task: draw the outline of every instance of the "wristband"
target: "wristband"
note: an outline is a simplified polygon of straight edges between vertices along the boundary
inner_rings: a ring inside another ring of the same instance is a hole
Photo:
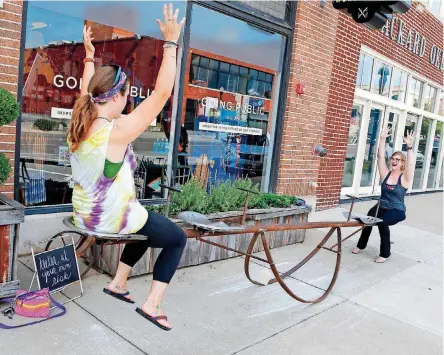
[[[169,44],[177,47],[179,45],[175,42],[171,41],[165,41],[164,44]]]
[[[84,58],[83,62],[84,64],[88,62],[90,62],[94,63],[95,61],[95,59],[93,58],[88,57]]]
[[[414,148],[412,146],[408,147],[410,146],[407,146],[406,150],[410,150]]]

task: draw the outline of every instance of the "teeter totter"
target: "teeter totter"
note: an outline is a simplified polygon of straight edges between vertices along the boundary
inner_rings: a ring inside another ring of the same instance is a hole
[[[217,222],[212,222],[204,215],[192,211],[179,213],[176,218],[183,221],[183,229],[189,239],[193,239],[245,256],[244,269],[246,277],[254,284],[264,286],[277,283],[293,298],[304,303],[318,303],[325,299],[334,287],[340,268],[342,252],[342,243],[360,231],[366,226],[372,226],[382,221],[377,218],[352,212],[356,196],[348,196],[352,199],[351,210],[342,212],[346,221],[307,222],[296,224],[274,224],[246,226],[248,199],[250,194],[258,192],[240,188],[247,194],[242,216]],[[279,272],[275,264],[266,236],[267,232],[302,230],[319,229],[322,228],[330,228],[325,236],[304,259],[285,272]],[[322,249],[336,254],[336,262],[333,275],[328,287],[319,298],[309,300],[296,295],[285,282],[286,278],[294,273],[314,257]],[[50,249],[52,242],[57,238],[70,234],[77,234],[79,237],[75,245],[77,256],[85,259],[87,267],[82,273],[82,277],[87,273],[94,263],[94,257],[91,246],[95,244],[99,246],[101,252],[106,245],[127,244],[147,239],[146,236],[134,234],[126,235],[99,233],[95,233],[76,227],[73,223],[72,217],[64,218],[64,225],[69,229],[53,236],[46,246],[46,250]],[[207,240],[211,237],[228,235],[233,237],[238,236],[253,235],[246,251],[239,250]],[[274,277],[265,284],[254,280],[250,274],[250,264],[252,258],[269,266]],[[168,191],[165,216],[168,215],[170,200],[170,191],[180,192],[180,189],[165,185],[161,185]],[[253,254],[254,247],[260,238],[265,254],[265,258]],[[342,234],[342,228],[355,228],[359,229],[343,239]],[[330,247],[324,246],[336,232],[337,243]]]

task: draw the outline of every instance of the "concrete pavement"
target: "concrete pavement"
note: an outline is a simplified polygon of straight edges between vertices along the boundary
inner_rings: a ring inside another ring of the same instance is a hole
[[[443,353],[443,249],[443,193],[436,193],[407,197],[407,220],[392,228],[392,257],[384,264],[375,264],[379,246],[379,235],[376,227],[370,239],[369,247],[358,255],[350,254],[358,237],[356,236],[345,242],[340,274],[332,293],[321,304],[309,305],[292,300],[278,285],[259,287],[251,284],[243,275],[243,258],[238,258],[182,269],[177,272],[167,292],[164,308],[175,328],[170,332],[165,332],[147,322],[134,311],[135,305],[126,304],[103,294],[102,289],[110,279],[105,275],[90,272],[84,282],[85,293],[83,297],[67,305],[67,315],[32,327],[0,332],[0,354],[130,354],[222,354],[260,355],[279,354],[317,355],[368,354],[438,355]],[[289,285],[303,297],[314,298],[326,288],[332,276],[335,257],[332,253],[322,250],[289,280]],[[279,269],[284,270],[301,260],[323,236],[323,231],[315,230],[307,234],[305,243],[272,250]],[[144,301],[152,278],[148,275],[131,279],[128,284],[138,304]],[[343,205],[336,209],[312,213],[310,220],[343,220],[342,211],[349,206]],[[30,259],[21,259],[20,275],[23,288],[29,285],[32,276]],[[255,263],[251,271],[259,278],[264,279],[270,276],[264,267]],[[356,211],[365,212],[372,206],[372,202],[361,202],[356,205]],[[64,293],[72,296],[76,290],[71,288]],[[343,231],[347,236],[352,230]]]

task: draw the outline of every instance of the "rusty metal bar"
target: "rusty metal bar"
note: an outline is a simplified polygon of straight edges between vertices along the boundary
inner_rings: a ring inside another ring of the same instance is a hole
[[[315,256],[328,240],[332,235],[336,228],[332,227],[330,230],[319,244],[315,247],[311,253],[307,255],[304,259],[295,266],[284,273],[280,274],[283,279],[292,274],[304,265],[311,259]],[[269,284],[275,283],[278,280],[274,279],[269,282]]]
[[[362,229],[366,226],[363,226],[356,231],[351,234],[342,240],[341,242],[344,242],[359,232],[363,230]],[[339,245],[338,244],[337,242],[336,244],[329,248],[325,248],[333,252],[336,252],[332,249],[334,248]]]
[[[188,238],[208,237],[217,236],[233,235],[246,234],[253,234],[259,232],[284,231],[295,230],[303,230],[319,228],[331,228],[354,227],[362,227],[362,223],[358,221],[335,221],[333,222],[308,222],[297,224],[269,225],[260,225],[250,226],[243,229],[220,232],[202,232],[197,229],[184,229],[185,233],[186,233]]]
[[[248,254],[239,250],[238,250],[225,246],[224,245],[213,242],[199,238],[196,239],[200,241],[201,242],[206,243],[215,246],[220,247],[220,248],[235,252],[239,254],[253,258],[261,261],[268,264],[268,261],[262,258],[252,255],[251,256],[251,252]]]

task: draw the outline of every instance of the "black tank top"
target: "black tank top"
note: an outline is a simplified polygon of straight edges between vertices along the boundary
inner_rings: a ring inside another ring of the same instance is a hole
[[[406,211],[404,199],[407,189],[401,185],[401,180],[402,174],[399,176],[398,181],[395,185],[391,185],[387,183],[388,180],[392,172],[389,172],[386,177],[382,183],[381,190],[380,207],[384,209],[397,209],[402,211]]]

